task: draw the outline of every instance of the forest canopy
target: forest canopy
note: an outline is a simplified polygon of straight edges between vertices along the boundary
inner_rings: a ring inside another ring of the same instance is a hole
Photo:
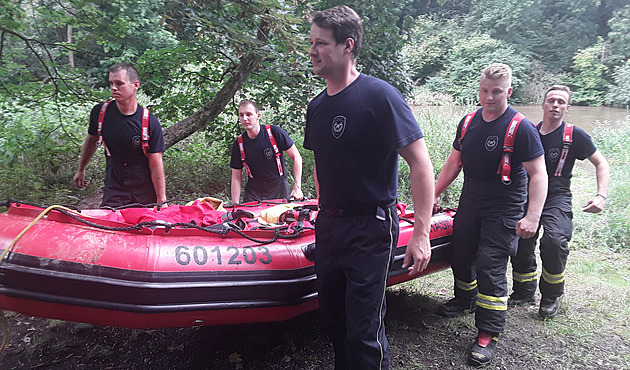
[[[140,102],[159,118],[164,130],[169,166],[180,175],[180,181],[205,193],[222,192],[221,186],[213,187],[207,183],[225,183],[229,147],[240,130],[235,114],[240,99],[255,99],[264,110],[264,122],[282,125],[299,144],[307,101],[323,88],[323,81],[312,75],[308,55],[309,16],[313,11],[344,3],[355,9],[364,20],[364,45],[357,62],[360,71],[384,79],[398,88],[414,105],[477,104],[477,84],[481,68],[493,62],[507,62],[514,70],[513,104],[539,104],[548,85],[559,83],[569,85],[574,92],[572,105],[629,107],[630,101],[630,4],[625,0],[436,0],[375,0],[361,1],[251,0],[183,1],[161,0],[0,0],[0,180],[18,170],[24,175],[13,191],[32,195],[43,189],[65,189],[76,165],[87,122],[87,112],[96,103],[110,99],[106,69],[115,62],[132,62],[141,73]],[[93,184],[99,183],[102,174],[95,171]]]

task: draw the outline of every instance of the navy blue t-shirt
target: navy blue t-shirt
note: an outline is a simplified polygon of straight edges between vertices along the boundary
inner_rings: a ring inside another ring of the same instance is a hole
[[[333,96],[328,96],[325,90],[311,100],[307,108],[304,148],[314,151],[321,204],[338,207],[351,207],[366,204],[388,205],[397,199],[398,181],[398,156],[396,150],[424,136],[406,102],[398,90],[384,81],[361,73],[356,80],[342,91]]]
[[[265,125],[261,125],[259,133],[255,139],[250,139],[246,132],[243,135],[243,141],[246,160],[255,180],[270,181],[278,178],[279,176],[275,152],[271,143]],[[275,125],[270,125],[273,136],[280,151],[281,157],[281,162],[284,176],[286,176],[286,170],[284,160],[284,151],[288,150],[294,143],[285,130]],[[240,152],[238,145],[238,140],[235,140],[232,149],[230,167],[237,170],[243,168]]]
[[[106,144],[112,159],[119,161],[135,162],[146,161],[146,158],[142,149],[141,131],[142,123],[142,115],[143,107],[139,105],[135,113],[128,116],[121,113],[118,109],[114,100],[108,106],[105,114],[102,129],[103,140]],[[164,142],[162,129],[158,120],[152,113],[149,117],[149,144],[148,153],[154,153],[163,152],[166,150]],[[90,121],[88,131],[89,135],[97,135],[98,118],[102,103],[93,107],[90,116]]]
[[[508,106],[505,112],[498,118],[490,122],[483,120],[481,107],[476,113],[470,124],[460,145],[461,128],[465,117],[459,123],[456,137],[453,143],[453,149],[461,151],[464,176],[468,178],[481,181],[488,181],[492,180],[501,181],[501,176],[498,171],[503,155],[503,147],[506,131],[512,119],[517,114],[516,110]],[[511,158],[511,169],[510,178],[514,180],[528,176],[522,164],[523,163],[543,155],[543,148],[537,130],[528,119],[524,118],[519,125],[515,136],[514,149]]]
[[[561,177],[568,179],[572,178],[572,172],[576,159],[583,160],[589,157],[595,153],[596,148],[592,141],[590,136],[583,130],[579,127],[573,126],[572,142],[570,146],[570,149],[561,173]],[[553,177],[558,165],[558,161],[563,149],[563,136],[566,124],[564,121],[557,129],[550,133],[540,136],[545,152],[545,159],[547,170],[548,177]],[[540,130],[540,124],[536,127]]]

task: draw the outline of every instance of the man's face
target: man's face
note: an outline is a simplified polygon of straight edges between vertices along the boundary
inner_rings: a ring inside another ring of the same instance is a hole
[[[332,30],[327,28],[322,28],[314,24],[311,28],[309,39],[310,48],[309,53],[313,66],[313,73],[326,78],[337,74],[346,63],[346,51],[348,52],[344,43],[338,44],[335,39]]]
[[[109,83],[112,96],[114,100],[119,101],[124,101],[134,96],[135,96],[136,92],[139,87],[139,81],[130,81],[126,70],[122,69],[117,70],[117,71],[109,73]]]
[[[260,112],[256,112],[256,110],[254,106],[250,104],[245,104],[241,106],[240,105],[238,114],[240,123],[245,130],[250,130],[254,128],[259,125],[259,119],[261,115]]]
[[[499,114],[499,115],[503,113],[507,107],[507,101],[512,92],[512,88],[508,79],[507,78],[491,79],[485,76],[482,76],[479,86],[479,99],[483,110],[489,113]]]
[[[569,101],[569,92],[557,90],[553,90],[548,92],[542,104],[543,114],[543,120],[548,121],[556,121],[561,120],[566,112],[570,108]]]

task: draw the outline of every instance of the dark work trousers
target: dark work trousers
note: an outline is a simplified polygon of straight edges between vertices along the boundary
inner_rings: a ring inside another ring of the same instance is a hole
[[[133,162],[120,162],[108,157],[106,163],[106,174],[104,182],[103,197],[101,206],[117,207],[134,203],[145,204],[151,204],[156,203],[157,198],[151,177],[151,172],[149,168],[148,161]]]
[[[558,181],[550,181],[549,187],[550,193],[546,200],[540,220],[540,225],[535,237],[528,239],[519,239],[517,255],[512,258],[513,276],[513,290],[520,295],[535,294],[537,282],[537,266],[535,249],[541,226],[544,230],[539,242],[540,246],[540,255],[543,269],[539,284],[541,294],[546,298],[557,298],[564,294],[565,278],[564,274],[569,253],[569,242],[572,236],[573,225],[572,220],[573,215],[572,210],[571,194],[566,185],[566,191],[559,191]]]
[[[452,271],[455,279],[455,297],[460,300],[471,300],[477,294],[475,315],[477,329],[492,334],[502,333],[505,325],[507,306],[507,287],[506,270],[509,256],[516,253],[518,238],[516,234],[516,225],[523,216],[527,187],[527,178],[514,180],[508,185],[498,182],[478,181],[467,178],[464,182],[457,213],[454,222]],[[474,288],[476,285],[477,289],[465,289],[465,287]]]
[[[259,180],[255,178],[249,178],[244,190],[243,202],[257,201],[275,199],[288,199],[290,195],[290,187],[286,176],[281,176],[276,179],[271,181]]]
[[[333,343],[335,355],[335,369],[354,369],[361,370],[389,368],[389,357],[388,342],[385,335],[384,321],[386,309],[385,294],[388,272],[392,263],[399,232],[398,216],[395,207],[382,207],[374,206],[372,211],[358,215],[334,216],[322,209],[319,213],[316,222],[316,266],[320,312],[323,323]]]

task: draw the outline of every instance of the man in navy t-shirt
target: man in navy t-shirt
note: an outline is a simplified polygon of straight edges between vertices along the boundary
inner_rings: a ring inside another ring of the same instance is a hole
[[[104,182],[102,206],[116,207],[134,203],[145,204],[161,203],[166,201],[165,181],[162,157],[165,147],[162,131],[159,120],[138,103],[136,93],[140,85],[138,71],[130,63],[118,63],[109,68],[109,84],[114,101],[97,105],[91,110],[88,134],[84,142],[78,169],[74,177],[74,181],[77,187],[86,187],[85,172],[88,164],[97,149],[97,144],[102,142],[105,149],[106,161],[106,174]],[[143,119],[147,112],[148,140],[143,135]]]
[[[301,187],[302,158],[298,150],[285,130],[275,125],[261,126],[259,122],[261,114],[256,103],[247,99],[239,104],[239,120],[245,131],[233,144],[230,165],[232,169],[231,186],[232,203],[237,204],[240,200],[242,171],[244,167],[249,178],[244,191],[243,202],[258,201],[269,199],[303,199]],[[284,151],[293,160],[294,187],[290,191],[284,161]]]
[[[427,266],[431,253],[429,235],[433,188],[433,171],[422,132],[400,92],[384,81],[359,73],[356,68],[356,57],[361,46],[362,22],[358,15],[347,6],[338,6],[312,14],[309,53],[315,74],[326,78],[326,89],[308,103],[304,147],[314,152],[316,185],[320,209],[316,222],[316,245],[315,260],[320,311],[324,325],[334,343],[335,369],[386,369],[389,365],[388,343],[384,333],[385,289],[398,237],[399,226],[396,208],[397,194],[398,153],[407,161],[411,169],[411,184],[414,200],[414,232],[407,246],[403,267],[408,267],[411,275],[416,275]]]
[[[582,207],[585,212],[598,213],[604,208],[609,182],[609,166],[605,158],[597,149],[588,135],[582,129],[564,122],[563,117],[570,106],[570,90],[567,86],[557,85],[549,89],[542,104],[543,120],[537,127],[544,148],[549,190],[542,213],[540,225],[544,227],[544,233],[540,240],[540,255],[542,262],[542,273],[539,285],[542,296],[538,313],[542,318],[551,319],[556,316],[559,308],[559,298],[564,294],[565,270],[573,228],[572,219],[572,195],[570,189],[572,172],[576,159],[581,160],[587,159],[596,167],[597,193]],[[540,226],[534,238],[520,239],[516,256],[512,258],[513,272],[513,292],[508,301],[508,306],[535,303],[535,294],[537,282],[537,268],[535,248]]]
[[[455,298],[437,309],[439,315],[451,317],[474,309],[478,336],[469,354],[468,363],[474,366],[481,366],[489,362],[494,356],[499,334],[503,332],[505,325],[508,294],[506,273],[509,256],[516,253],[518,237],[529,238],[535,235],[547,188],[542,145],[533,124],[508,105],[508,99],[512,92],[511,82],[512,72],[509,66],[496,62],[483,70],[479,85],[479,98],[482,108],[466,116],[459,124],[452,151],[444,164],[435,187],[435,205],[437,209],[440,195],[464,169],[464,182],[454,223],[452,266]],[[525,214],[524,207],[529,198],[529,208]]]

